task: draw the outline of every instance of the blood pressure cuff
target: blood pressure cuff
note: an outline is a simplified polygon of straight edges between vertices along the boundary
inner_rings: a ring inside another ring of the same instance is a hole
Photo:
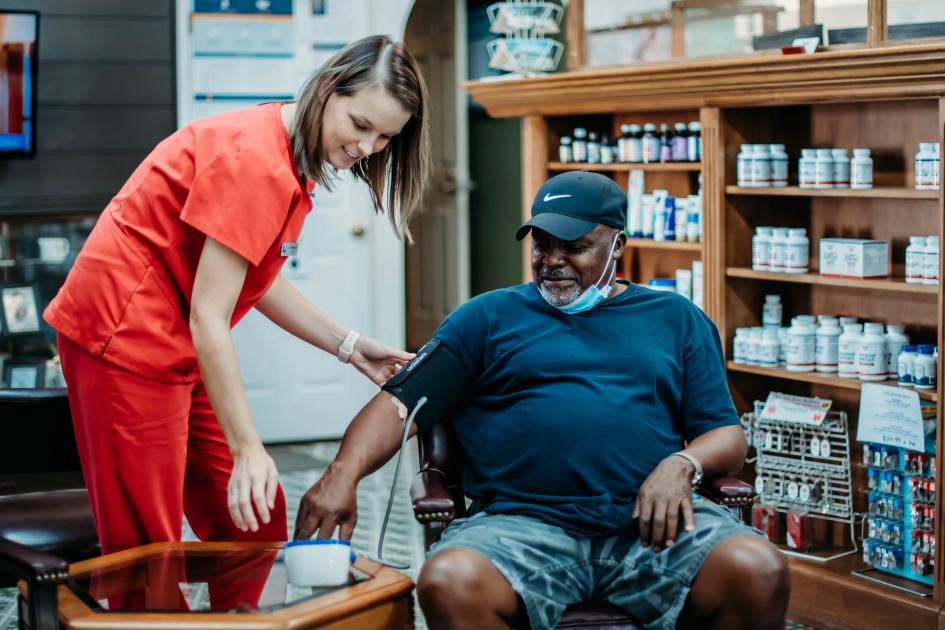
[[[427,343],[417,352],[416,357],[389,379],[381,389],[390,393],[406,406],[409,414],[421,398],[426,397],[427,401],[419,411],[414,420],[420,432],[424,432],[439,422],[448,419],[455,410],[466,401],[472,389],[474,380],[464,365],[452,351],[435,338]]]

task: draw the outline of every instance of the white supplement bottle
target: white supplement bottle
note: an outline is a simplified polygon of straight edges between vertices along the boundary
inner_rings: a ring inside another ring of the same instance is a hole
[[[656,125],[652,123],[647,123],[643,126],[642,149],[642,162],[645,163],[659,162],[660,157],[661,141],[659,137],[656,133]]]
[[[761,345],[763,338],[763,327],[752,327],[749,334],[748,361],[748,365],[758,365],[761,349]]]
[[[756,232],[752,239],[752,269],[758,271],[770,271],[771,248],[772,228],[767,226],[756,227]],[[924,254],[924,237],[923,239],[923,256]]]
[[[863,381],[881,381],[886,379],[885,340],[883,336],[883,324],[876,322],[867,322],[864,327],[864,332],[860,340],[857,358],[857,369],[859,379]]]
[[[573,161],[572,144],[572,139],[567,136],[560,137],[559,152],[559,161],[562,163],[569,163]]]
[[[853,189],[868,189],[873,187],[873,162],[870,156],[870,149],[866,148],[853,148],[853,154],[854,156],[851,162],[851,168],[850,187]]]
[[[779,350],[778,361],[779,367],[786,367],[787,338],[789,327],[781,327],[778,331]]]
[[[762,318],[763,328],[772,328],[776,329],[781,327],[782,323],[782,306],[779,295],[766,295],[762,311]]]
[[[787,250],[788,228],[773,228],[771,240],[771,253],[769,265],[769,270],[773,272],[785,272],[787,263]]]
[[[898,377],[898,358],[902,347],[909,343],[909,337],[905,334],[903,325],[893,324],[888,324],[885,336],[887,365],[886,370],[887,378],[893,379]]]
[[[936,363],[936,359],[934,355],[934,346],[927,344],[922,344],[918,346],[915,362],[913,381],[913,386],[917,389],[933,389],[937,386]]]
[[[925,250],[927,242],[926,237],[920,236],[910,236],[909,244],[906,249],[905,256],[905,279],[906,283],[910,283],[919,284],[924,283],[925,265]]]
[[[816,149],[801,149],[801,156],[798,163],[798,176],[800,188],[814,188],[816,169]]]
[[[833,187],[834,164],[830,149],[816,149],[814,183],[813,188],[821,189]]]
[[[741,144],[739,152],[737,156],[737,185],[740,187],[753,187],[752,177],[754,158],[754,145],[746,144]]]
[[[897,377],[898,385],[904,387],[913,387],[913,382],[916,353],[916,346],[907,344],[902,347],[898,359],[898,372]]]
[[[595,132],[589,132],[587,143],[587,162],[591,164],[596,164],[601,162],[601,144],[598,138],[598,134]]]
[[[786,369],[793,372],[813,372],[815,367],[815,328],[810,324],[795,318],[787,334]]]
[[[784,187],[788,185],[788,157],[783,144],[768,144],[770,160],[770,185],[774,187]]]
[[[574,129],[572,147],[573,162],[587,162],[588,158],[587,147],[587,129],[580,127]]]
[[[850,160],[847,154],[847,149],[835,148],[831,152],[834,166],[833,173],[833,181],[834,187],[841,188],[849,188],[850,184]]]
[[[757,362],[759,366],[764,367],[773,368],[777,367],[780,345],[778,339],[778,330],[771,328],[764,329],[762,338],[757,355]]]
[[[923,275],[922,284],[937,285],[939,282],[939,236],[928,236],[926,240],[926,245],[924,254]]]
[[[816,330],[815,349],[815,368],[817,372],[834,373],[838,371],[839,338],[842,332],[837,318],[824,318]]]
[[[751,170],[750,179],[754,187],[769,187],[771,184],[771,157],[769,149],[769,145],[763,144],[752,145],[753,157],[751,164]]]
[[[751,329],[746,327],[741,328],[737,328],[733,342],[733,362],[741,364],[747,364],[748,360],[748,353],[749,337]]]
[[[843,331],[838,340],[838,375],[842,378],[847,378],[854,379],[858,378],[857,355],[860,342],[861,332],[861,325],[857,323],[851,323],[843,325]]]
[[[698,121],[691,121],[688,125],[689,135],[687,139],[687,152],[689,161],[700,161],[702,153],[701,146],[701,123]]]
[[[915,157],[915,188],[919,190],[925,190],[934,189],[935,180],[934,172],[937,159],[934,148],[935,143],[925,142],[921,142]]]
[[[639,163],[643,161],[643,150],[642,127],[637,124],[631,124],[629,127],[630,136],[627,142],[627,157],[629,162],[634,163]]]
[[[786,255],[785,272],[797,274],[802,273],[807,273],[809,264],[809,240],[806,235],[806,228],[792,228],[788,230],[788,236],[786,242]]]

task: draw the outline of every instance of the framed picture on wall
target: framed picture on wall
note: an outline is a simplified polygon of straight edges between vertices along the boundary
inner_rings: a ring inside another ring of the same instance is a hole
[[[4,333],[9,336],[34,334],[40,332],[40,321],[38,305],[38,294],[35,286],[30,285],[22,286],[5,286],[0,289],[0,304],[2,308]]]
[[[45,372],[45,361],[40,362],[34,361],[30,362],[8,361],[4,367],[4,380],[8,388],[15,389],[30,389],[44,386]]]

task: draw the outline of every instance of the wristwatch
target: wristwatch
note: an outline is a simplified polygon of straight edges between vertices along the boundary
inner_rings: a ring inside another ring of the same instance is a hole
[[[337,355],[339,361],[346,364],[349,362],[350,357],[354,351],[356,343],[360,336],[358,332],[351,330],[347,335],[339,347]]]
[[[703,478],[703,470],[699,461],[691,455],[682,451],[671,454],[673,455],[681,457],[693,464],[694,468],[694,472],[690,483],[693,489],[697,488],[701,483]]]

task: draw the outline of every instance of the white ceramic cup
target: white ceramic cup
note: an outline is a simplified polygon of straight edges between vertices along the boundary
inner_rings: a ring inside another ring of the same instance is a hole
[[[350,568],[355,558],[348,540],[332,539],[293,540],[285,544],[285,561],[289,582],[297,586],[333,586],[347,583]]]

